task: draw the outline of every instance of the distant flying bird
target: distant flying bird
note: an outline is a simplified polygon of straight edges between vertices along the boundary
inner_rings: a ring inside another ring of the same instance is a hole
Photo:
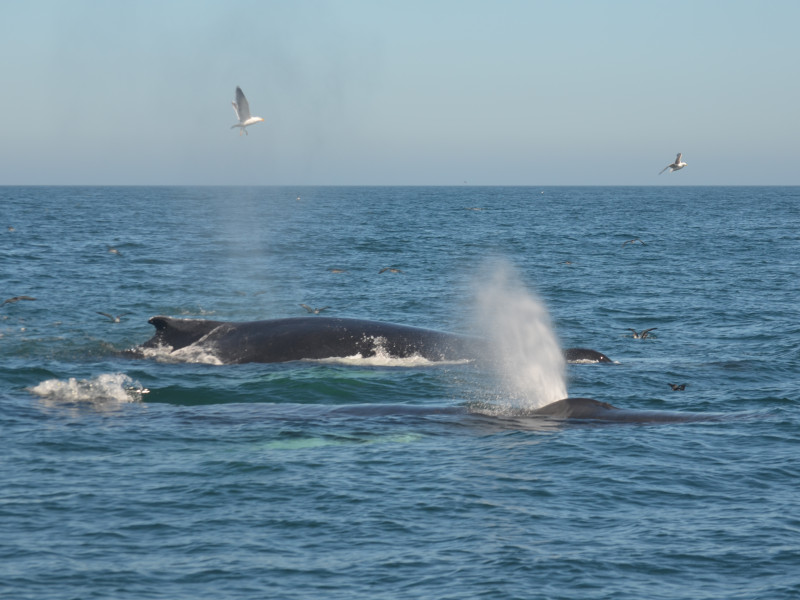
[[[15,303],[19,301],[33,301],[37,299],[29,296],[22,295],[6,299],[0,306],[9,303]]]
[[[251,116],[250,111],[249,104],[245,96],[240,87],[237,86],[236,91],[236,100],[232,104],[239,122],[231,127],[232,128],[240,127],[240,137],[243,131],[247,135],[246,127],[256,123],[264,121],[264,119],[260,117],[255,117]]]
[[[667,384],[672,388],[673,391],[684,391],[687,384],[686,383],[680,384],[676,384],[671,383]]]
[[[99,314],[106,317],[112,322],[117,323],[121,322],[122,317],[127,315],[131,313],[123,313],[116,316],[115,316],[111,314],[99,311],[95,311]]]
[[[624,247],[626,244],[638,242],[642,244],[642,245],[646,245],[642,240],[638,238],[633,238],[635,239],[628,240],[622,243],[622,247]]]
[[[319,308],[313,308],[306,304],[301,304],[299,305],[306,309],[309,313],[318,314],[327,309],[331,307],[327,306]]]
[[[675,162],[668,165],[658,173],[661,174],[669,168],[671,173],[675,171],[679,170],[686,166],[689,163],[682,162],[682,153],[678,153]]]
[[[658,328],[655,327],[653,328],[646,329],[639,333],[635,329],[629,328],[626,329],[633,332],[632,337],[635,339],[645,339],[649,336],[649,332]]]

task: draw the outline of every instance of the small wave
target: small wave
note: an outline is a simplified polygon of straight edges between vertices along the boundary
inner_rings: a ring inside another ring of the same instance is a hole
[[[392,367],[407,368],[446,365],[468,364],[471,361],[467,359],[462,360],[444,361],[432,361],[419,355],[413,355],[405,357],[395,357],[380,349],[372,356],[365,357],[360,354],[344,357],[331,357],[323,359],[307,359],[303,362],[308,362],[352,366],[385,367]]]
[[[143,358],[155,360],[155,361],[169,364],[184,363],[196,363],[203,364],[220,365],[224,364],[209,348],[198,344],[195,344],[173,351],[170,346],[159,346],[151,348],[143,348],[137,349]]]
[[[461,360],[435,361],[426,358],[418,354],[402,357],[393,356],[385,347],[386,339],[382,337],[372,338],[374,351],[373,355],[365,357],[360,353],[344,357],[331,357],[323,359],[309,359],[310,362],[356,366],[387,367],[420,367],[438,365],[468,364],[471,360],[465,359]]]
[[[150,392],[126,375],[121,373],[113,374],[103,374],[91,379],[82,379],[70,378],[66,380],[52,379],[46,380],[33,387],[26,389],[48,403],[53,404],[85,403],[101,407],[106,407],[140,401],[143,395]]]

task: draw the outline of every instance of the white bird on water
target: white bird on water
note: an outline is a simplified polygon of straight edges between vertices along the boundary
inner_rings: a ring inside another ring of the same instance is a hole
[[[249,104],[245,96],[240,87],[237,86],[236,91],[236,100],[232,102],[233,107],[239,122],[231,127],[232,129],[238,127],[240,128],[240,137],[243,131],[247,135],[246,127],[256,123],[264,121],[264,119],[260,117],[255,117],[251,116],[250,111]]]
[[[659,173],[659,175],[669,168],[671,173],[675,171],[679,170],[688,165],[686,164],[688,163],[682,162],[682,153],[678,153],[674,163],[669,164],[663,169]]]

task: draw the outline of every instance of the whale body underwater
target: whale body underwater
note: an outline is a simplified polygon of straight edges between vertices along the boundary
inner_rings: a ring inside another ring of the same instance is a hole
[[[356,356],[371,357],[382,351],[392,357],[401,358],[419,356],[434,362],[471,360],[480,358],[483,347],[482,341],[474,337],[415,327],[361,319],[325,317],[298,317],[245,322],[232,322],[155,316],[147,321],[157,329],[153,337],[140,346],[129,351],[130,355],[142,357],[145,349],[166,348],[173,352],[190,347],[206,349],[224,364],[271,363]],[[526,415],[559,419],[640,422],[680,422],[715,419],[717,415],[660,411],[637,411],[620,409],[607,403],[587,398],[567,398],[547,405]],[[572,348],[564,351],[566,361],[606,363],[614,362],[602,353],[585,348]],[[433,408],[433,412],[462,410],[454,408]]]

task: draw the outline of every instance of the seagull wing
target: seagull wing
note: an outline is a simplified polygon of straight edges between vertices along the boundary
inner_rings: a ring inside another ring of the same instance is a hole
[[[302,304],[301,302],[300,306],[306,309],[309,313],[313,313],[313,308],[306,304]]]
[[[673,165],[668,165],[665,167],[659,173],[659,175],[663,173],[665,171]]]
[[[675,162],[675,164],[680,164],[681,162],[682,157],[682,153],[678,153]]]
[[[96,311],[97,313],[108,318],[112,321],[114,321],[114,317],[110,314],[105,312],[97,311]]]
[[[245,96],[240,87],[237,86],[236,91],[236,100],[235,107],[240,121],[243,122],[247,121],[251,116],[248,102]]]

